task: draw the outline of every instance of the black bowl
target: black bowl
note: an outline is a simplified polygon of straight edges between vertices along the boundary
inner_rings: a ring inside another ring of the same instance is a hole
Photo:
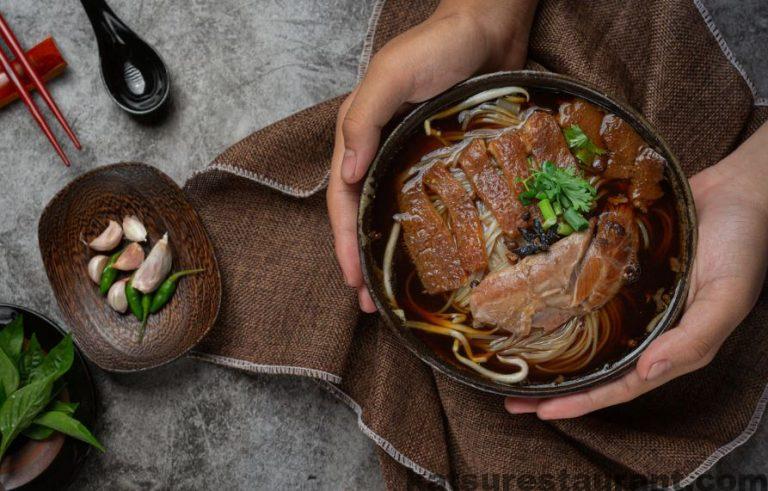
[[[36,442],[19,435],[0,465],[0,483],[7,489],[41,490],[62,489],[74,479],[91,449],[90,445],[55,432],[49,439]],[[96,394],[89,370],[79,350],[75,346],[75,354],[72,367],[64,377],[66,394],[71,401],[78,402],[79,406],[75,413],[75,417],[93,431],[96,420]],[[0,303],[0,329],[20,314],[24,316],[24,333],[27,340],[34,332],[43,349],[47,352],[55,346],[67,333],[54,322],[41,314],[27,308]]]
[[[665,142],[641,115],[626,104],[619,102],[598,90],[572,78],[547,72],[527,71],[493,73],[472,78],[419,105],[396,126],[383,143],[367,174],[360,202],[358,221],[358,234],[363,275],[375,303],[385,322],[405,346],[423,361],[438,371],[464,384],[477,389],[502,395],[522,397],[548,397],[580,391],[617,377],[631,367],[651,342],[677,321],[684,307],[688,290],[697,236],[695,207],[687,179],[677,159]],[[380,194],[385,194],[381,187],[391,175],[399,154],[411,137],[420,131],[426,118],[473,95],[486,90],[511,85],[542,91],[578,96],[597,105],[629,122],[643,139],[668,161],[664,174],[672,188],[679,218],[681,254],[679,258],[681,269],[673,288],[671,301],[660,321],[639,345],[618,360],[586,374],[566,377],[565,381],[541,383],[525,381],[517,384],[504,384],[485,378],[469,369],[448,363],[412,333],[394,313],[386,300],[380,275],[375,272],[381,270],[380,258],[373,255],[371,237],[376,235],[373,229],[375,201]]]

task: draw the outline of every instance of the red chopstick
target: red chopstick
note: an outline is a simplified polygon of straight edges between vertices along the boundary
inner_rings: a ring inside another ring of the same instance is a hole
[[[0,13],[0,35],[8,46],[15,57],[22,65],[48,106],[64,129],[67,134],[72,141],[76,149],[81,150],[81,144],[42,81],[32,66],[19,42],[2,15]]]
[[[23,84],[19,79],[11,64],[11,63],[4,51],[0,47],[0,62],[9,79],[15,86],[18,92],[19,96],[28,108],[34,118],[53,146],[57,153],[68,167],[71,163],[52,133],[46,122],[32,99]]]

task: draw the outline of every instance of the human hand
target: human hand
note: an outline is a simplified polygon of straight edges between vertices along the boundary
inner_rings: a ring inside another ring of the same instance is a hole
[[[768,124],[764,126],[728,158],[694,176],[690,181],[699,220],[699,239],[691,279],[691,285],[685,312],[678,326],[666,332],[652,343],[642,355],[634,369],[618,380],[577,394],[545,400],[506,398],[505,407],[511,413],[536,413],[540,419],[557,419],[577,417],[599,409],[629,401],[675,378],[706,366],[714,357],[722,344],[754,306],[763,285],[768,259],[768,160],[763,153],[768,141]]]
[[[361,181],[378,148],[381,129],[397,111],[407,104],[420,102],[434,96],[478,72],[520,68],[524,65],[527,49],[528,36],[537,0],[532,0],[443,0],[433,15],[423,23],[402,34],[385,45],[372,59],[364,79],[340,107],[327,198],[328,209],[335,240],[335,251],[347,285],[357,290],[361,310],[375,312],[375,306],[363,282],[358,253],[357,236],[357,213]]]

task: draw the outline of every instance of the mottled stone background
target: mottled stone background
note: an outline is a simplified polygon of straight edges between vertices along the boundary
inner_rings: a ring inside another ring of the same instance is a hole
[[[21,103],[0,112],[0,301],[22,304],[60,318],[43,270],[36,239],[37,220],[46,202],[75,176],[97,166],[118,161],[137,160],[155,165],[181,183],[232,143],[266,124],[351,89],[373,0],[189,0],[185,2],[112,0],[114,10],[158,49],[169,63],[173,79],[174,111],[160,127],[141,126],[121,112],[106,95],[99,78],[97,48],[85,15],[76,0],[0,0],[0,9],[27,47],[52,33],[70,65],[66,74],[49,87],[86,147],[81,154],[70,153],[75,163],[72,169],[62,167]],[[237,488],[293,488],[303,486],[327,489],[381,488],[374,446],[357,428],[355,417],[347,408],[311,382],[284,377],[248,375],[184,359],[167,367],[134,376],[115,376],[94,370],[101,399],[101,416],[96,432],[110,451],[103,455],[92,455],[75,486],[82,489]],[[768,4],[765,0],[705,0],[716,21],[764,96],[768,96]],[[764,422],[756,437],[718,465],[719,472],[768,472],[768,431]]]

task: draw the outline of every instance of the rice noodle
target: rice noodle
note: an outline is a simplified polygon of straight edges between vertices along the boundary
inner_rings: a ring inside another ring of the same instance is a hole
[[[520,87],[504,87],[487,90],[474,95],[468,98],[462,102],[438,113],[425,120],[424,124],[425,134],[430,135],[441,134],[431,128],[432,121],[445,118],[458,113],[465,109],[471,108],[482,103],[499,98],[516,94],[523,96],[525,101],[530,99],[528,92],[524,89]]]

